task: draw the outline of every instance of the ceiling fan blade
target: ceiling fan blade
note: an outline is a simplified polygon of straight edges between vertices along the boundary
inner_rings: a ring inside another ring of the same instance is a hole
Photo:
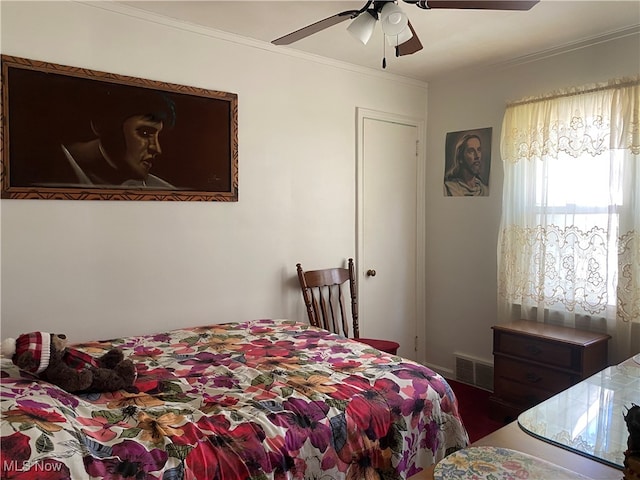
[[[477,9],[500,10],[515,10],[524,11],[529,10],[539,2],[539,0],[428,0],[416,2],[421,8],[434,9]]]
[[[358,10],[350,10],[342,12],[309,25],[274,40],[270,43],[277,45],[288,45],[342,22],[350,18],[354,18],[361,12]]]
[[[410,39],[404,42],[396,47],[396,57],[407,55],[415,53],[423,48],[423,46],[420,41],[414,29],[409,20],[408,25],[413,35]]]

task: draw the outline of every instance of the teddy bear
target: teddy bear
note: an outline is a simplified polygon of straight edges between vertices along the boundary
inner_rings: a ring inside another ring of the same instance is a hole
[[[44,332],[34,332],[20,335],[17,339],[9,338],[2,342],[2,355],[11,357],[14,364],[24,371],[34,374],[39,378],[54,384],[71,393],[106,392],[131,389],[136,379],[136,368],[132,361],[124,358],[123,352],[115,347],[98,358],[67,346],[67,337],[63,334],[52,334]]]

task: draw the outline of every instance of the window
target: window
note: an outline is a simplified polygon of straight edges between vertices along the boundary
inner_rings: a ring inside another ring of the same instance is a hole
[[[535,203],[536,223],[545,226],[548,231],[552,231],[551,226],[562,226],[564,232],[555,234],[555,240],[546,238],[547,253],[551,247],[559,255],[565,268],[559,268],[557,282],[546,282],[547,289],[559,287],[561,292],[571,291],[571,285],[579,283],[577,279],[586,279],[586,284],[593,288],[576,288],[573,300],[564,304],[576,303],[578,313],[598,315],[616,303],[616,279],[618,274],[617,253],[617,236],[605,234],[609,231],[618,233],[618,211],[624,205],[621,184],[610,177],[621,170],[622,151],[615,150],[594,156],[582,155],[577,158],[560,151],[557,158],[546,162],[536,162],[536,199]],[[573,243],[580,242],[582,247]]]
[[[508,106],[504,117],[501,140],[501,152],[505,167],[503,208],[498,249],[498,289],[501,320],[509,320],[511,315],[546,322],[552,316],[557,323],[575,327],[577,318],[602,318],[608,333],[626,337],[632,323],[640,323],[640,218],[639,210],[640,182],[640,137],[638,120],[640,108],[640,78],[613,81],[608,84],[576,89],[546,97],[527,100]]]

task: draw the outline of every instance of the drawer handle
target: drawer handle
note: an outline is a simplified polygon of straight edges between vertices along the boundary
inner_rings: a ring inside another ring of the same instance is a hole
[[[526,351],[532,355],[536,355],[535,356],[542,354],[542,350],[538,347],[534,345],[527,345],[525,348]]]
[[[531,383],[537,383],[541,381],[542,379],[543,378],[533,373],[530,372],[525,375],[526,380],[530,382]]]

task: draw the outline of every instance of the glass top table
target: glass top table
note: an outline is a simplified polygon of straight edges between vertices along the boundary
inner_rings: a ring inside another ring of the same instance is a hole
[[[522,413],[518,418],[518,424],[526,432],[542,440],[623,470],[624,452],[627,448],[628,431],[623,416],[633,404],[640,405],[640,354],[618,365],[609,367]]]

